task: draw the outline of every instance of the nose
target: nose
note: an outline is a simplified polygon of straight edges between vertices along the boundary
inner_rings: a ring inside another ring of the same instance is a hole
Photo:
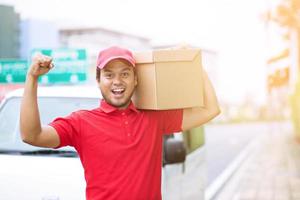
[[[120,76],[121,75],[116,75],[113,80],[113,84],[116,85],[117,85],[121,84],[122,80]]]

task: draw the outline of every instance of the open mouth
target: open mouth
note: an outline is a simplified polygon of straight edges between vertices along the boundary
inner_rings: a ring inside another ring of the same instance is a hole
[[[125,88],[114,88],[116,89],[112,89],[111,91],[114,95],[119,96],[120,96],[125,92]]]

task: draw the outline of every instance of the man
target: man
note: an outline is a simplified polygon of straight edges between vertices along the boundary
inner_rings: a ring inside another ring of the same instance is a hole
[[[32,145],[43,147],[57,148],[68,145],[75,147],[78,153],[84,168],[85,178],[87,183],[86,190],[86,199],[91,200],[103,200],[116,199],[135,200],[142,199],[161,200],[161,183],[162,139],[163,134],[177,132],[199,126],[207,122],[220,113],[214,90],[205,72],[204,75],[204,99],[205,107],[159,111],[138,110],[131,101],[134,90],[138,83],[135,71],[135,61],[130,50],[117,47],[111,47],[100,52],[97,61],[97,73],[96,78],[103,97],[98,109],[77,111],[64,118],[57,118],[47,126],[41,126],[37,102],[37,81],[39,76],[48,72],[53,67],[51,58],[43,55],[38,55],[34,57],[27,75],[21,109],[20,128],[23,141]]]

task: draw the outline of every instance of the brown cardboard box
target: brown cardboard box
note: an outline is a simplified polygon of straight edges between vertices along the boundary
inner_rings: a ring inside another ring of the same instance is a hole
[[[137,65],[138,85],[135,93],[133,97],[133,100],[137,108],[142,109],[147,109],[160,110],[182,108],[203,106],[203,84],[202,75],[201,52],[199,49],[179,49],[175,50],[155,50],[151,52],[138,52],[134,53]]]

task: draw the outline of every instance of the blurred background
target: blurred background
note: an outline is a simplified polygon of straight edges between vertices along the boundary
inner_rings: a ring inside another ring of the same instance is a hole
[[[103,48],[113,45],[119,45],[127,47],[135,51],[169,47],[177,45],[187,45],[203,49],[205,56],[204,66],[208,70],[223,108],[223,112],[219,119],[221,121],[235,121],[265,119],[275,117],[273,110],[271,115],[268,105],[272,102],[276,111],[276,117],[286,118],[290,116],[287,106],[287,96],[293,92],[297,78],[297,16],[297,7],[290,8],[289,1],[279,1],[274,0],[256,1],[215,0],[211,1],[190,1],[186,3],[181,1],[139,1],[135,0],[91,1],[74,1],[64,0],[44,1],[28,0],[24,1],[12,0],[1,0],[1,41],[0,58],[21,65],[22,60],[28,62],[32,53],[36,50],[53,51],[55,60],[63,59],[60,54],[72,54],[71,49],[80,54],[86,67],[77,70],[87,73],[83,83],[94,84],[94,69],[97,53]],[[9,74],[2,66],[1,75],[1,83],[8,83],[12,84],[23,82],[22,77],[15,78],[16,74]],[[293,12],[281,8],[293,9]]]
[[[227,199],[234,199],[233,194],[243,195],[247,189],[226,190],[226,186],[230,185],[234,175],[254,152],[249,148],[259,137],[264,147],[268,146],[264,142],[270,142],[269,150],[275,146],[274,138],[284,135],[289,145],[294,145],[293,155],[297,155],[294,162],[300,171],[299,157],[300,123],[300,82],[299,78],[300,60],[300,0],[192,0],[188,1],[166,0],[112,0],[108,1],[78,0],[0,0],[0,101],[8,91],[23,87],[26,73],[32,54],[39,51],[52,56],[56,67],[53,71],[40,79],[40,85],[96,85],[95,76],[95,64],[98,51],[112,45],[119,45],[137,51],[174,47],[178,45],[186,45],[202,49],[203,55],[203,64],[213,83],[223,112],[206,126],[195,132],[200,132],[193,142],[188,142],[190,152],[205,145],[207,170],[206,183],[206,198],[211,199],[224,194],[219,191],[232,191],[231,196]],[[293,175],[299,187],[299,172]],[[292,199],[294,195],[285,193],[285,197]],[[255,191],[255,197],[259,199],[259,192]]]

